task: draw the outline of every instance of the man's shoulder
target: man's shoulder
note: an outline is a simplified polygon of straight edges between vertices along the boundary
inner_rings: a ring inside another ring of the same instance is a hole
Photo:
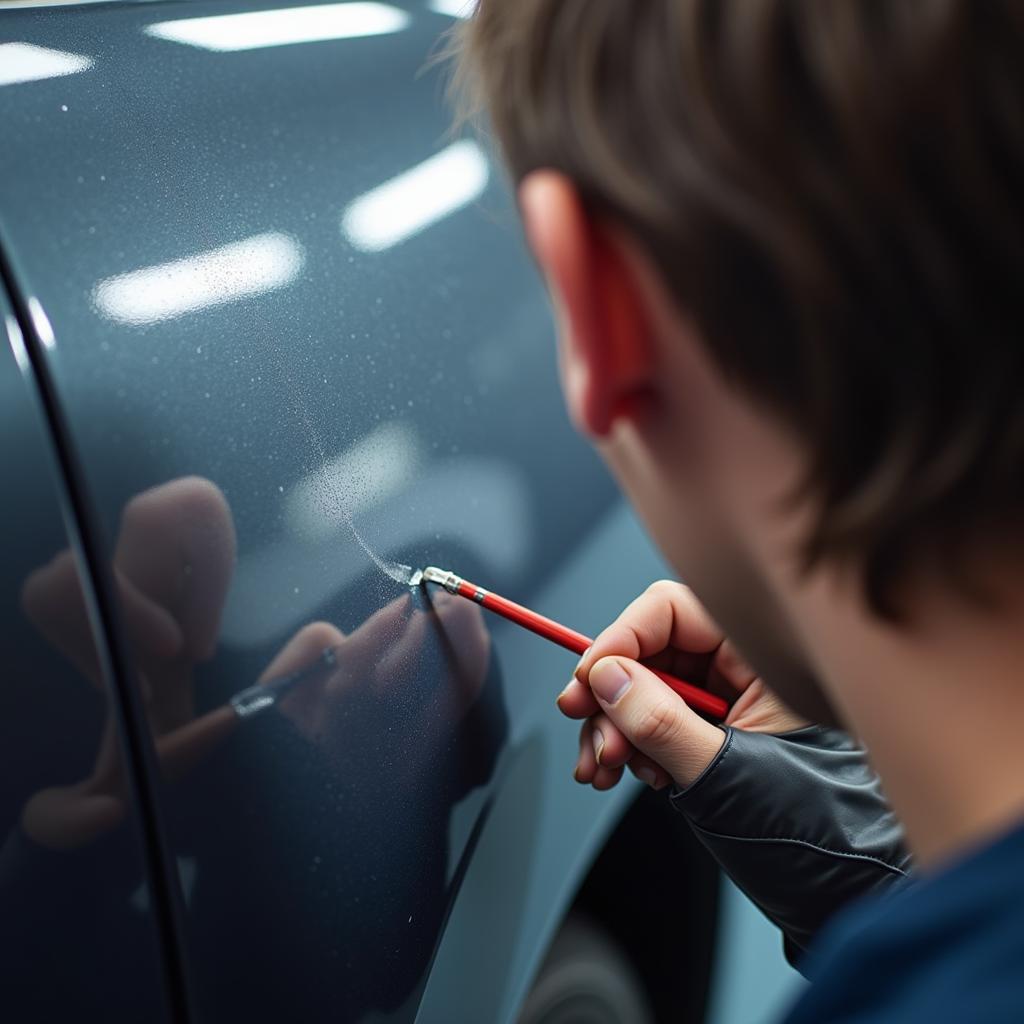
[[[1024,857],[1024,829],[1024,824],[938,874],[845,913],[827,931],[808,962],[813,985],[789,1017],[789,1023],[857,1022],[914,1024],[939,1020],[990,1022],[1024,1019],[1024,874],[1019,867]]]

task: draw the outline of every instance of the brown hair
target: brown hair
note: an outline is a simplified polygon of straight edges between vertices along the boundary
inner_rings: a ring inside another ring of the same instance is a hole
[[[931,555],[955,567],[953,554],[993,529],[1019,531],[1024,502],[1024,337],[1024,5],[1008,0],[485,0],[461,29],[456,85],[485,107],[515,180],[542,166],[569,174],[592,214],[623,224],[645,247],[678,305],[694,318],[717,364],[736,384],[780,415],[810,453],[807,486],[821,508],[805,550],[808,566],[824,556],[846,556],[862,566],[869,603],[882,614],[895,614],[895,592],[912,562]]]

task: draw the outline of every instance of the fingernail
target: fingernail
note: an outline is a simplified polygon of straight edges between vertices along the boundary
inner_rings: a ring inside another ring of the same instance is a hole
[[[605,744],[605,739],[600,729],[594,728],[592,732],[592,739],[596,760],[600,765],[602,751]]]
[[[577,682],[575,678],[570,680],[570,681],[561,692],[556,699],[556,705],[560,704],[561,700],[566,697],[569,691]]]
[[[574,780],[578,783],[580,782],[579,773],[580,768],[578,764],[573,773]]]
[[[631,678],[619,661],[613,658],[605,658],[598,662],[591,670],[589,676],[589,683],[592,690],[599,699],[608,704],[615,705],[627,691],[631,684]]]
[[[655,771],[650,768],[643,767],[636,770],[637,777],[643,782],[652,788],[656,788],[658,779]]]
[[[578,674],[591,649],[589,646],[582,654],[573,671],[573,675],[575,678]]]

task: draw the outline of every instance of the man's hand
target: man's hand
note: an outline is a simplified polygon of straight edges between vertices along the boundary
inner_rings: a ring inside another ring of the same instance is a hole
[[[783,733],[808,724],[788,710],[745,662],[686,585],[661,580],[632,602],[615,622],[604,630],[580,660],[573,678],[557,700],[560,710],[570,718],[585,719],[580,736],[580,751],[575,774],[577,781],[605,791],[618,783],[626,765],[645,783],[659,790],[672,781],[681,787],[691,784],[712,761],[724,742],[724,731],[700,717],[648,669],[657,667],[734,701],[725,724],[752,732]]]
[[[347,636],[331,623],[317,622],[304,627],[282,649],[260,677],[261,684],[298,671],[316,660],[328,646],[335,651],[336,667],[318,680],[296,687],[281,700],[280,710],[310,742],[332,748],[343,739],[348,752],[365,745],[367,762],[373,763],[374,752],[400,745],[401,732],[413,729],[424,757],[429,747],[444,748],[479,696],[485,680],[490,656],[490,639],[479,607],[442,591],[433,596],[431,612],[417,609],[408,592],[381,608]],[[430,691],[420,703],[420,714],[409,715],[409,694],[418,692],[425,665],[432,665]]]
[[[236,718],[226,706],[197,719],[194,711],[194,667],[214,654],[220,617],[234,568],[235,534],[230,508],[218,487],[198,476],[173,480],[134,496],[123,511],[113,566],[127,638],[130,644],[142,700],[164,776],[173,779],[188,772],[233,730]],[[67,549],[28,576],[21,594],[23,610],[38,632],[86,676],[106,704],[106,721],[91,774],[75,784],[51,786],[33,794],[24,808],[21,821],[26,834],[36,843],[54,849],[71,849],[92,842],[121,823],[128,805],[128,794],[113,715],[101,670],[75,561]]]

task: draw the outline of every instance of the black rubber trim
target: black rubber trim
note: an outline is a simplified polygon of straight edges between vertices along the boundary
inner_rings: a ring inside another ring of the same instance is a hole
[[[24,299],[0,238],[0,281],[20,328],[31,369],[32,381],[43,417],[50,432],[51,449],[60,470],[59,489],[71,545],[88,572],[88,578],[81,580],[83,591],[102,629],[106,647],[97,651],[103,673],[112,685],[122,748],[128,763],[130,784],[144,843],[143,853],[149,883],[170,1020],[186,1024],[196,1018],[191,1010],[184,958],[183,909],[174,861],[169,857],[156,796],[157,765],[146,719],[135,688],[130,682],[133,677],[115,596],[113,573],[104,556],[104,540],[50,369],[27,303]]]

